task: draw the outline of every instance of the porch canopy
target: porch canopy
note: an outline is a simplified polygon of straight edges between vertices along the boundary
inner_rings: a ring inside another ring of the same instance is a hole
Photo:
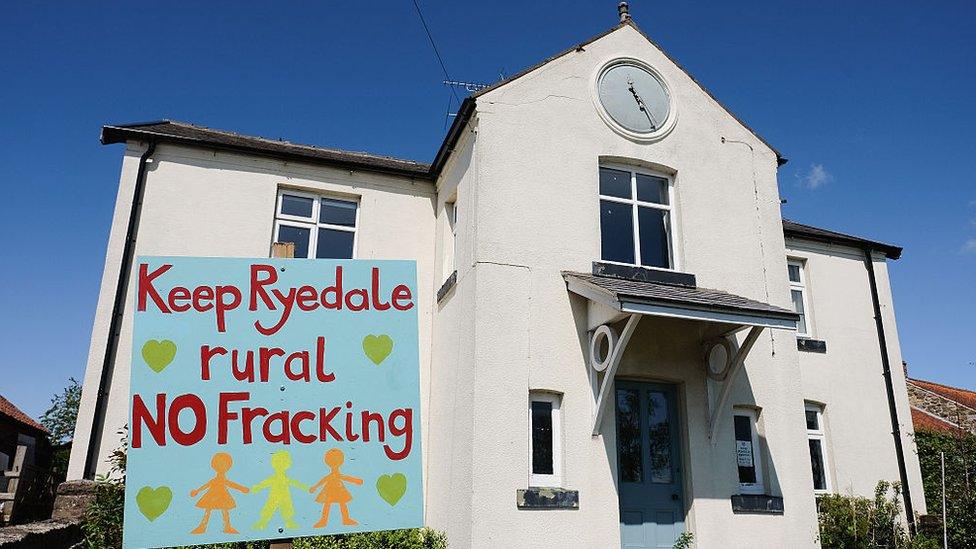
[[[692,276],[680,283],[651,280],[652,276],[626,278],[566,271],[562,273],[569,291],[588,299],[589,360],[596,393],[593,434],[598,434],[617,368],[640,319],[645,315],[713,323],[718,326],[718,337],[702,344],[710,347],[704,351],[706,373],[714,386],[720,386],[714,404],[709,401],[710,435],[713,440],[719,410],[724,408],[731,383],[764,328],[795,330],[799,316],[794,311],[722,291],[696,287]],[[611,325],[624,319],[627,323],[618,335]],[[736,333],[749,328],[749,332],[741,344],[736,337]],[[597,382],[602,371],[602,383]]]

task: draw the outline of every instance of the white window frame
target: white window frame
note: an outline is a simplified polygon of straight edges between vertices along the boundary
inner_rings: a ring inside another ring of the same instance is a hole
[[[810,440],[820,440],[821,458],[823,464],[825,487],[824,489],[814,489],[815,494],[826,494],[831,492],[832,488],[830,470],[827,453],[827,445],[825,428],[824,424],[823,407],[819,404],[807,402],[805,405],[805,411],[811,411],[817,413],[817,422],[819,429],[807,429],[808,446]],[[806,418],[804,414],[804,422]]]
[[[281,226],[286,226],[309,229],[308,258],[315,258],[317,247],[318,228],[322,228],[353,233],[352,259],[357,259],[358,239],[358,231],[360,220],[361,202],[358,197],[354,197],[294,190],[286,188],[280,188],[276,199],[273,238],[273,242],[279,242],[279,232]],[[342,201],[356,204],[356,218],[352,227],[319,222],[321,199]],[[284,195],[293,196],[312,199],[312,215],[308,218],[280,213]]]
[[[745,494],[765,494],[763,463],[763,455],[759,440],[758,425],[758,411],[750,408],[735,408],[733,411],[733,445],[736,441],[734,434],[734,416],[744,416],[749,418],[752,441],[753,462],[755,471],[756,483],[743,483],[739,481],[738,476],[737,455],[735,446],[733,446],[733,458],[736,464],[735,470],[736,480],[739,486],[740,493]]]
[[[445,204],[448,225],[451,236],[450,248],[451,252],[450,262],[445,270],[444,278],[447,279],[457,268],[457,219],[458,211],[456,199]]]
[[[674,176],[664,172],[642,168],[631,165],[615,163],[600,163],[599,168],[606,168],[630,173],[631,185],[631,199],[599,194],[599,171],[597,175],[598,181],[598,200],[631,205],[635,263],[630,263],[607,260],[603,259],[601,249],[601,262],[620,265],[632,266],[665,271],[678,271],[680,267],[679,255],[677,251],[678,235],[678,221],[677,208],[675,202]],[[638,217],[638,207],[648,207],[668,212],[668,230],[666,235],[668,239],[670,268],[645,265],[641,265],[640,248],[640,235]],[[667,183],[668,205],[637,200],[636,174],[644,175],[666,179]],[[601,223],[601,239],[603,229]]]
[[[529,487],[561,487],[562,479],[562,449],[561,426],[561,405],[562,395],[557,393],[534,391],[529,394],[528,411],[528,455]],[[532,409],[532,402],[545,402],[551,404],[553,474],[537,474],[532,471],[533,448]]]
[[[788,270],[790,266],[798,266],[800,282],[795,282],[789,279],[789,269],[787,272],[787,277],[791,293],[791,303],[792,301],[792,291],[800,291],[804,310],[803,315],[805,327],[805,331],[800,331],[799,325],[797,326],[796,337],[811,337],[813,332],[812,327],[812,317],[809,302],[809,293],[807,284],[806,267],[806,261],[799,259],[788,258]]]

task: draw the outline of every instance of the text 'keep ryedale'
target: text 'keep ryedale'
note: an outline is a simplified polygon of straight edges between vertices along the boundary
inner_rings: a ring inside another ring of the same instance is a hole
[[[226,314],[244,305],[245,292],[247,296],[247,310],[253,312],[262,310],[279,312],[277,320],[273,325],[265,325],[259,319],[253,323],[257,331],[266,337],[275,334],[285,325],[296,308],[300,312],[312,312],[318,310],[346,310],[354,312],[372,310],[383,311],[387,310],[406,311],[414,307],[412,292],[406,284],[396,284],[387,297],[381,296],[381,277],[379,268],[372,267],[370,287],[343,289],[343,266],[336,266],[333,281],[322,289],[307,284],[296,287],[280,288],[276,286],[279,280],[277,269],[270,264],[251,264],[248,288],[244,291],[236,285],[202,285],[192,288],[177,285],[162,291],[165,275],[174,265],[165,264],[151,271],[147,263],[140,263],[138,276],[137,310],[143,313],[150,304],[164,314],[176,314],[194,311],[199,313],[212,312],[218,332],[226,332]]]

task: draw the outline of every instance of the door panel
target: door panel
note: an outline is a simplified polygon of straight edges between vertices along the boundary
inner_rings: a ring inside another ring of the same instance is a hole
[[[618,492],[620,511],[622,547],[628,549],[671,548],[677,536],[684,531],[684,513],[675,390],[672,385],[618,381],[615,384],[618,475]]]

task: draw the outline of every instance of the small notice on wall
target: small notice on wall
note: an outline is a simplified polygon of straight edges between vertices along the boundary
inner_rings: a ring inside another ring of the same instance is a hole
[[[136,279],[124,533],[124,548],[155,547],[321,535],[423,526],[420,442],[418,333],[415,262],[401,261],[140,257],[136,264]]]
[[[752,441],[746,441],[736,440],[736,445],[737,465],[740,467],[754,467]]]

